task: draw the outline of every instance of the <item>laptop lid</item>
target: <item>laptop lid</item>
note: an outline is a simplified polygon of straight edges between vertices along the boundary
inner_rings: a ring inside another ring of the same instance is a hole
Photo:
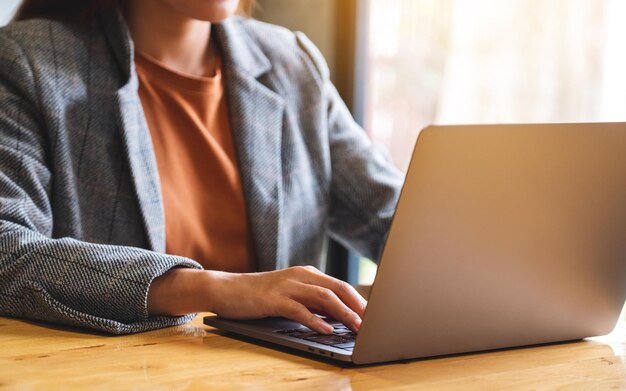
[[[578,339],[610,332],[616,323],[626,295],[626,123],[590,123],[584,124],[442,126],[427,127],[420,134],[380,264],[352,359],[359,364]]]

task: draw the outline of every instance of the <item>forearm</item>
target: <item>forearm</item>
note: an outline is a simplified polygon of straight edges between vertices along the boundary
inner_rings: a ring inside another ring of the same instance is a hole
[[[212,307],[209,300],[210,296],[209,290],[212,285],[213,272],[204,270],[199,270],[187,268],[175,268],[168,271],[158,278],[154,279],[149,289],[147,302],[148,312],[149,316],[165,315],[166,316],[177,316],[200,312],[211,311]]]
[[[178,324],[189,319],[165,318],[148,318],[146,312],[146,296],[151,280],[167,271],[177,267],[202,268],[199,264],[184,258],[160,254],[138,248],[90,243],[68,238],[53,239],[12,222],[0,219],[0,313],[4,316],[15,316],[101,330],[115,334],[134,333]]]

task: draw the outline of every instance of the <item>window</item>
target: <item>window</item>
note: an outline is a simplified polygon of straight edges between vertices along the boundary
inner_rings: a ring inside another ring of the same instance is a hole
[[[626,55],[621,42],[626,33],[626,2],[618,0],[506,0],[368,0],[367,59],[365,105],[365,128],[375,140],[388,146],[398,167],[406,170],[419,129],[430,123],[470,123],[602,121],[622,121],[626,118]]]
[[[0,26],[4,26],[10,20],[18,6],[21,0],[3,0],[0,4]]]

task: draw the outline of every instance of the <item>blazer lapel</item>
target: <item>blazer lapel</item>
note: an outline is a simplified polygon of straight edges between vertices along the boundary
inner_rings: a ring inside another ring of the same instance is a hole
[[[230,125],[237,151],[241,179],[244,190],[248,217],[256,255],[257,269],[262,270],[271,270],[287,266],[286,252],[281,237],[281,215],[283,198],[282,163],[281,150],[283,119],[285,103],[282,97],[260,82],[258,78],[271,69],[271,63],[245,31],[238,17],[234,17],[213,26],[222,51],[223,72],[230,115]]]
[[[116,93],[117,120],[126,150],[126,154],[135,190],[145,227],[149,248],[157,252],[165,252],[165,230],[163,205],[157,166],[148,127],[138,94],[138,82],[134,67],[134,59],[132,42],[122,17],[118,12],[111,10],[103,14],[101,19],[105,33],[120,64],[125,78],[125,83]]]
[[[134,84],[131,82],[118,91],[116,95],[118,112],[117,117],[122,133],[131,174],[144,223],[150,249],[157,252],[164,253],[166,249],[165,244],[165,232],[163,203],[157,166],[149,131]]]

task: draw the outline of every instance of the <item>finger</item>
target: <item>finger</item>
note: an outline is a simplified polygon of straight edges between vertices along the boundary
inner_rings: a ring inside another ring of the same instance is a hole
[[[341,301],[333,291],[327,288],[302,283],[300,287],[292,294],[291,298],[306,306],[309,310],[320,311],[326,314],[330,317],[344,324],[357,333],[361,324],[361,317],[354,311],[348,307],[345,303]]]
[[[327,275],[311,266],[308,266],[301,269],[302,278],[299,280],[308,284],[320,286],[332,290],[339,299],[362,318],[364,314],[367,302],[351,285],[345,282]]]
[[[303,304],[293,300],[286,300],[279,308],[279,315],[297,322],[319,333],[328,334],[333,333],[333,327],[318,316],[309,311]]]

